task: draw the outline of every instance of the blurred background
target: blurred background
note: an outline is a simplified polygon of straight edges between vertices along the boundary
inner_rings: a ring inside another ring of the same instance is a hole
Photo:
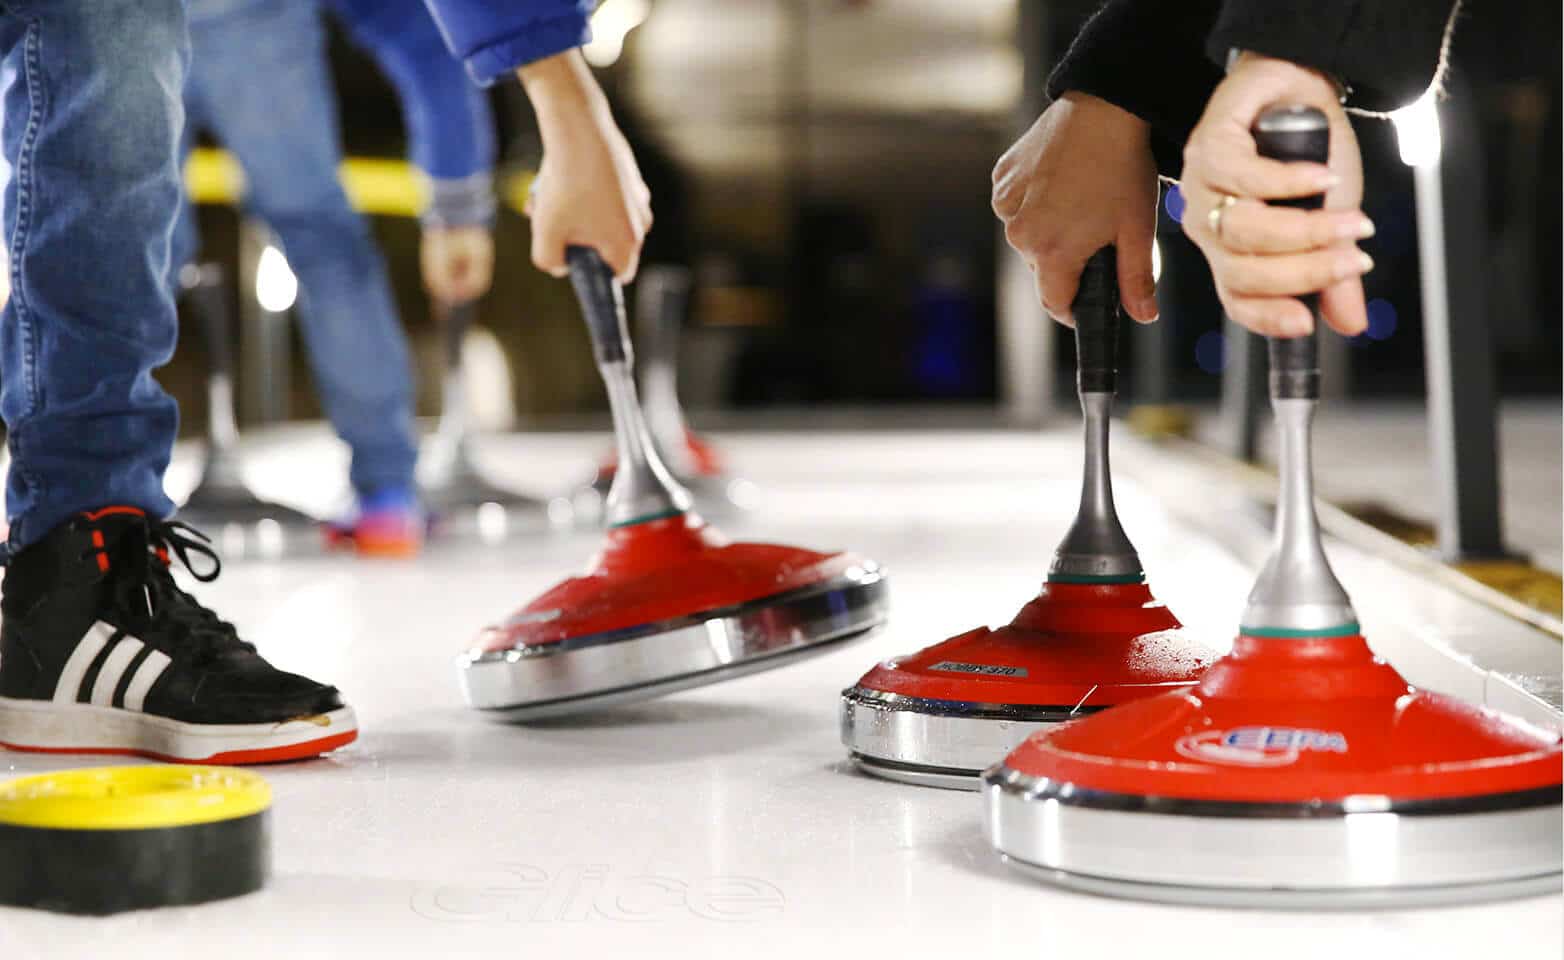
[[[642,163],[657,217],[642,263],[690,266],[696,283],[679,356],[680,388],[696,425],[762,427],[830,417],[843,424],[1031,425],[1073,413],[1073,347],[1038,310],[1025,271],[1009,258],[987,204],[994,160],[1043,107],[1042,80],[1096,4],[1085,0],[603,0],[593,22],[598,39],[586,50]],[[1532,546],[1556,566],[1561,335],[1560,5],[1554,0],[1470,4],[1456,35],[1445,128],[1444,199],[1453,324],[1481,330],[1495,387],[1466,402],[1519,412],[1503,443],[1523,459],[1505,475],[1551,511],[1547,536]],[[1352,415],[1370,403],[1416,443],[1424,441],[1425,329],[1414,169],[1402,160],[1392,123],[1359,122],[1367,169],[1367,210],[1379,233],[1364,244],[1378,265],[1367,281],[1372,322],[1367,335],[1326,348],[1327,386],[1348,436],[1363,432],[1354,456],[1385,459],[1381,438]],[[481,305],[481,328],[467,344],[473,401],[487,427],[554,427],[606,423],[606,401],[568,285],[530,268],[528,222],[511,206],[499,214],[497,284]],[[1127,336],[1129,374],[1120,389],[1142,426],[1242,447],[1217,415],[1224,375],[1245,348],[1224,325],[1200,257],[1177,227],[1183,206],[1175,187],[1162,198],[1160,235],[1162,323]],[[321,417],[296,334],[257,351],[255,334],[241,323],[238,395],[241,425]],[[331,51],[349,155],[400,159],[406,148],[397,100],[370,60],[336,34]],[[405,217],[374,217],[419,361],[421,414],[439,412],[439,337],[418,278],[418,223]],[[523,185],[540,152],[531,109],[514,82],[492,90],[508,182]],[[255,313],[239,212],[218,202],[200,207],[207,255],[229,260],[240,318]],[[202,432],[205,349],[196,324],[185,323],[179,353],[161,377],[184,404],[186,433]],[[1427,461],[1396,474],[1366,473],[1365,486],[1417,486]],[[1453,367],[1486,361],[1457,342]]]

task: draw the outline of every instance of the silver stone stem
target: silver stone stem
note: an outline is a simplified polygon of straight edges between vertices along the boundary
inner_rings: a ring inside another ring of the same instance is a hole
[[[670,363],[660,360],[646,362],[640,378],[645,398],[644,403],[645,415],[651,435],[658,449],[677,475],[691,476],[697,471],[686,448],[684,438],[686,425],[677,396],[676,375]]]
[[[442,375],[442,402],[441,413],[434,433],[423,446],[418,463],[420,481],[431,487],[441,487],[451,483],[467,454],[468,435],[465,380],[460,364],[447,366]]]
[[[1074,523],[1056,551],[1050,573],[1051,578],[1120,578],[1142,574],[1140,561],[1118,518],[1113,500],[1109,459],[1109,425],[1113,393],[1083,392],[1080,396],[1084,421],[1084,463],[1081,502]]]
[[[209,443],[212,448],[227,450],[236,448],[238,444],[238,430],[236,424],[232,378],[225,372],[217,372],[209,377],[207,386],[209,411],[208,434]]]
[[[621,526],[688,510],[692,501],[689,492],[673,478],[662,462],[650,438],[637,395],[627,350],[626,360],[601,363],[600,370],[606,386],[615,427],[618,463],[607,499],[605,520],[611,526]]]
[[[1311,430],[1317,400],[1300,398],[1272,398],[1279,443],[1278,462],[1280,489],[1272,551],[1253,588],[1240,624],[1242,632],[1253,635],[1329,635],[1357,631],[1357,617],[1346,592],[1331,569],[1321,542],[1312,489]]]
[[[677,362],[683,310],[691,284],[691,274],[687,268],[664,264],[643,266],[638,279],[639,293],[636,299],[636,343],[641,349],[637,370],[644,414],[654,443],[675,476],[692,476],[697,469],[685,445],[686,421],[677,390]]]

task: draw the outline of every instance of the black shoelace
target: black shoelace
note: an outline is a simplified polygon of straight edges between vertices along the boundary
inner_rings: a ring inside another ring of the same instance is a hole
[[[180,649],[188,652],[193,665],[202,666],[229,652],[254,652],[254,646],[240,640],[234,627],[178,587],[172,575],[172,560],[177,559],[196,581],[213,582],[221,572],[220,559],[205,535],[181,521],[159,521],[147,520],[147,550],[132,551],[131,568],[122,572],[116,586],[116,596],[123,609],[140,612],[143,603],[149,624],[170,628],[189,642]],[[205,557],[212,565],[203,572],[191,560],[192,553]]]

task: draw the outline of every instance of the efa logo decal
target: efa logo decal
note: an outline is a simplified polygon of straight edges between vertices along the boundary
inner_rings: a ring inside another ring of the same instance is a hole
[[[1207,731],[1182,737],[1175,744],[1176,751],[1182,756],[1207,762],[1250,767],[1279,767],[1295,763],[1303,751],[1346,753],[1349,747],[1342,732],[1270,726],[1248,726],[1226,730]]]

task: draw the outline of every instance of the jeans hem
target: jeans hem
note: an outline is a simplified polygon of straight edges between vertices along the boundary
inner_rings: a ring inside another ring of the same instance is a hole
[[[24,417],[36,411],[39,404],[37,376],[37,341],[22,275],[22,265],[32,222],[34,173],[36,144],[44,110],[42,101],[40,20],[36,17],[27,17],[23,77],[29,104],[29,117],[16,160],[17,208],[14,232],[8,245],[10,293],[10,306],[16,321],[23,361]],[[21,437],[8,431],[8,442],[12,448],[11,470],[15,471],[21,486],[31,495],[36,495],[40,484],[26,467],[26,458]],[[30,543],[30,519],[25,513],[11,520],[4,556]]]

